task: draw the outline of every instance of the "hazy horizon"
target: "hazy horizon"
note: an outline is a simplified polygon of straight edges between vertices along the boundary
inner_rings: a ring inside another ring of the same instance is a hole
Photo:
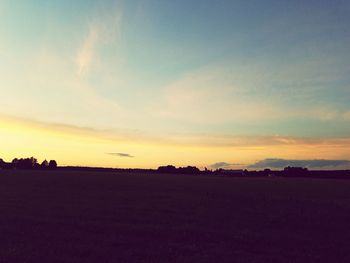
[[[227,1],[161,1],[148,0],[116,1],[112,0],[96,1],[89,0],[65,1],[17,1],[1,0],[0,7],[1,22],[0,27],[0,134],[1,142],[0,157],[10,161],[14,158],[34,156],[39,159],[55,159],[61,165],[154,168],[163,165],[243,168],[285,164],[289,162],[327,169],[350,169],[350,26],[350,3],[344,0],[328,1]]]

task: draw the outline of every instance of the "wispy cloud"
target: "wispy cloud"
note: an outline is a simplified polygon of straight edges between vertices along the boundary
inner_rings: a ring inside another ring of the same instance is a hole
[[[61,123],[55,123],[26,118],[22,118],[6,115],[0,113],[0,122],[7,123],[14,123],[21,126],[53,132],[74,136],[83,136],[106,141],[113,141],[136,142],[151,143],[167,145],[210,147],[230,148],[237,147],[265,147],[274,146],[279,147],[286,146],[301,147],[299,148],[308,147],[327,146],[350,149],[350,137],[344,137],[312,138],[304,137],[282,136],[277,135],[269,136],[243,136],[219,134],[185,133],[149,133],[138,130],[130,129],[99,129]]]
[[[318,107],[309,110],[305,112],[299,112],[299,117],[303,116],[303,115],[314,119],[326,122],[329,121],[349,121],[350,119],[350,110],[340,110],[333,108],[329,107],[325,107],[321,108],[322,107]]]
[[[153,113],[163,119],[203,124],[238,123],[254,122],[261,123],[268,121],[284,121],[292,119],[312,119],[318,121],[346,120],[346,110],[344,105],[336,104],[323,94],[328,94],[331,87],[340,92],[340,88],[336,85],[337,81],[346,79],[347,73],[346,69],[338,70],[340,62],[333,58],[325,58],[325,62],[313,57],[307,60],[298,60],[288,64],[280,65],[274,61],[269,62],[256,60],[256,61],[209,65],[200,69],[189,72],[163,88],[161,93],[161,97],[154,108]],[[314,99],[319,97],[322,101]]]
[[[344,120],[349,121],[350,121],[350,110],[345,112],[344,112],[342,116],[343,116]]]
[[[107,153],[107,155],[109,155],[121,157],[133,158],[135,157],[127,153]]]
[[[78,75],[81,77],[89,73],[91,67],[93,66],[97,59],[98,52],[100,45],[105,45],[116,41],[120,36],[121,12],[119,11],[117,12],[112,12],[89,23],[87,35],[86,36],[77,52],[77,59]]]
[[[196,123],[213,124],[223,123],[233,121],[242,121],[242,119],[252,121],[264,119],[278,118],[283,115],[278,107],[269,103],[268,101],[256,100],[254,96],[246,96],[249,92],[247,87],[232,77],[229,70],[221,68],[210,70],[201,70],[191,73],[163,88],[161,101],[154,109],[154,114],[162,118]]]
[[[96,25],[90,25],[88,34],[85,40],[84,40],[83,44],[78,52],[77,58],[78,70],[78,75],[81,76],[85,75],[88,71],[92,63],[96,50],[96,46],[98,42],[99,34],[98,29]]]

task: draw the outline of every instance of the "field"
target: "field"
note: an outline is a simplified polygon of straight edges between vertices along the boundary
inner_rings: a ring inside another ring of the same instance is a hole
[[[89,172],[49,171],[0,171],[0,262],[196,262],[350,262],[350,180],[271,178],[225,178],[204,176],[121,174]]]

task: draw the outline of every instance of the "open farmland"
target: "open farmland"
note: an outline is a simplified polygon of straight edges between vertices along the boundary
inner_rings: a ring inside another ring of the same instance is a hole
[[[350,180],[271,178],[226,178],[203,176],[122,174],[94,172],[44,171],[4,171],[0,172],[0,262],[350,262]]]

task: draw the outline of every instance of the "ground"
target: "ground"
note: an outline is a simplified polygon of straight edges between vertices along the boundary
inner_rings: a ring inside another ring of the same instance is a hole
[[[96,172],[43,171],[0,171],[0,262],[192,262],[350,262],[350,180],[275,178],[227,178],[203,176],[123,174]]]

